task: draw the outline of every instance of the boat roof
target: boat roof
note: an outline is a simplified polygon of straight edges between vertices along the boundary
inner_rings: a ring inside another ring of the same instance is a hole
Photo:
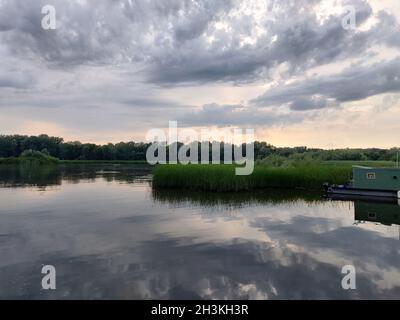
[[[376,170],[400,170],[400,167],[370,167],[358,165],[354,165],[351,167],[358,169]]]
[[[351,167],[355,168],[366,169],[375,169],[373,167],[369,167],[358,165],[354,165]]]

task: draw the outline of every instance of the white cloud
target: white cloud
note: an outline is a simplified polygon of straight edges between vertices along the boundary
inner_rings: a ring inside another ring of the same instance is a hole
[[[340,120],[346,122],[348,106],[355,103],[361,107],[358,112],[367,114],[377,100],[397,93],[400,89],[397,74],[399,70],[400,44],[398,2],[369,0],[337,1],[333,7],[323,0],[270,0],[266,1],[210,0],[189,1],[185,0],[118,1],[0,0],[0,107],[2,114],[7,113],[7,121],[0,119],[2,134],[20,130],[19,121],[42,121],[54,125],[51,132],[72,136],[83,140],[90,136],[102,142],[109,138],[114,142],[126,138],[144,139],[145,129],[166,126],[169,120],[180,119],[185,126],[255,126],[261,133],[268,125],[269,132],[286,128],[274,142],[290,141],[288,134],[290,128],[309,132],[317,118],[328,123],[326,108],[332,110]],[[57,7],[58,30],[45,31],[41,27],[41,8],[46,3]],[[357,30],[344,30],[341,25],[342,6],[350,3],[356,7],[358,26]],[[324,144],[321,139],[307,135],[306,141],[293,140],[290,144]],[[19,132],[39,133],[40,127]],[[365,136],[371,128],[359,125]],[[378,145],[386,144],[383,137],[374,141]],[[379,102],[374,110],[387,110]],[[389,119],[382,119],[379,125],[383,128]]]

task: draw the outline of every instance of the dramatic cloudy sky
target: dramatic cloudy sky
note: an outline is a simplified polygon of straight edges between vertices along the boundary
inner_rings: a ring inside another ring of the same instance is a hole
[[[167,127],[169,120],[177,120],[181,127],[235,127],[256,129],[257,138],[281,146],[307,145],[327,148],[363,146],[391,147],[400,145],[400,0],[103,0],[0,0],[0,134],[41,134],[59,135],[68,140],[102,143],[126,140],[144,140],[147,129]],[[57,30],[45,30],[41,28],[42,7],[47,4],[55,5],[57,16]],[[343,28],[344,7],[349,5],[355,6],[357,24],[355,29]]]

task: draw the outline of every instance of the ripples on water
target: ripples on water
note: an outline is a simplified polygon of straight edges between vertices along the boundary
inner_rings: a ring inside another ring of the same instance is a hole
[[[93,166],[72,165],[63,167],[47,168],[0,167],[0,298],[48,299],[301,299],[400,298],[400,275],[399,206],[395,204],[323,200],[321,196],[290,191],[225,194],[190,193],[181,191],[154,191],[151,187],[151,169],[146,166]],[[57,289],[53,291],[41,290],[41,267],[46,264],[55,265],[57,272]],[[357,273],[357,290],[344,291],[341,286],[341,268],[347,264],[355,265]]]

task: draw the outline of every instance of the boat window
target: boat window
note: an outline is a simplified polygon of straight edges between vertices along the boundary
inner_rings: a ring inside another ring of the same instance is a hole
[[[376,174],[373,172],[368,172],[367,175],[367,179],[372,180],[376,179]]]
[[[368,213],[368,217],[371,219],[376,219],[377,217],[378,216],[374,213]]]

